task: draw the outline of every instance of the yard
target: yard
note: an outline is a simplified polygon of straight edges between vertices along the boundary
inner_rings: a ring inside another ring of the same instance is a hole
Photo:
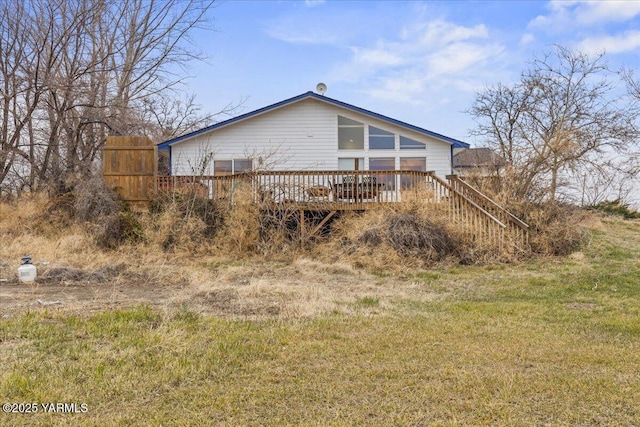
[[[603,218],[590,223],[590,244],[567,258],[544,258],[517,263],[466,266],[446,263],[429,270],[366,270],[304,258],[268,262],[264,259],[232,260],[199,256],[185,269],[186,256],[147,253],[138,260],[126,251],[98,255],[83,252],[80,237],[69,236],[48,252],[52,264],[41,268],[49,273],[34,286],[0,281],[0,401],[18,404],[7,408],[38,413],[0,413],[0,425],[506,425],[637,425],[640,412],[640,222]],[[52,259],[67,261],[56,266]]]

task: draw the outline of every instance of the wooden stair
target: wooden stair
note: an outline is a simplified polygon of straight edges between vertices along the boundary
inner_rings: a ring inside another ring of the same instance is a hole
[[[529,251],[529,237],[530,229],[529,225],[498,204],[487,196],[455,175],[448,175],[446,181],[432,174],[428,179],[438,198],[446,203],[451,223],[473,236],[474,240],[488,245],[502,252],[517,253],[525,253]]]

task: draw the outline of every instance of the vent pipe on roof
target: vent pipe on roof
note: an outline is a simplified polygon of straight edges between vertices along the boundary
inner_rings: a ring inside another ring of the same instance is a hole
[[[327,88],[326,84],[322,83],[318,83],[316,87],[317,94],[324,95],[327,90]]]

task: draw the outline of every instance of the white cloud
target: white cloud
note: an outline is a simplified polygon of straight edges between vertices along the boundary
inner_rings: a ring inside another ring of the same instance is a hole
[[[457,74],[472,69],[476,66],[484,65],[489,59],[499,54],[502,50],[501,46],[489,44],[484,45],[469,43],[453,43],[438,50],[429,55],[428,70],[430,75],[446,75]]]
[[[330,8],[320,7],[322,8],[303,8],[291,13],[285,14],[272,19],[267,19],[264,26],[264,32],[270,37],[283,42],[294,44],[339,45],[366,32],[368,28],[362,20],[358,21],[359,16],[352,9],[336,16]]]
[[[626,0],[618,1],[611,0],[607,1],[587,1],[579,2],[575,10],[576,18],[580,24],[587,25],[599,22],[620,22],[632,19],[640,13],[640,2]]]
[[[481,71],[485,65],[493,61],[498,61],[505,49],[501,44],[495,41],[489,41],[489,30],[485,25],[463,26],[444,20],[435,20],[429,22],[406,26],[398,30],[398,38],[379,41],[372,46],[352,48],[353,55],[349,61],[336,67],[333,74],[334,79],[368,87],[365,93],[374,98],[416,105],[421,104],[435,89],[444,90],[454,87],[458,90],[471,91],[479,86],[478,81],[487,75]]]
[[[576,27],[585,27],[594,25],[628,21],[640,14],[640,1],[619,0],[599,1],[581,0],[577,1],[555,0],[551,0],[548,5],[550,13],[546,15],[540,15],[533,19],[529,24],[529,28],[539,28],[551,31],[566,31]]]
[[[599,37],[590,37],[583,40],[579,46],[581,50],[587,53],[600,53],[604,52],[611,53],[621,53],[628,52],[640,49],[640,31],[629,31],[616,35],[607,35]]]
[[[522,36],[519,43],[522,46],[527,45],[532,43],[536,40],[534,35],[530,33],[526,33],[522,35]]]
[[[328,28],[323,26],[309,26],[303,30],[299,28],[301,24],[295,23],[290,25],[283,24],[273,25],[265,30],[268,36],[287,43],[296,44],[338,44],[341,40],[341,35],[332,31]]]
[[[386,50],[384,47],[379,47],[371,49],[365,48],[353,48],[354,56],[354,62],[366,66],[396,66],[401,64],[404,62],[403,58],[393,51]]]
[[[415,96],[422,93],[425,84],[424,77],[414,76],[405,76],[403,77],[390,77],[382,80],[379,87],[375,86],[367,89],[366,93],[374,98],[410,105],[421,105],[425,102],[421,96]]]
[[[479,38],[484,39],[488,37],[488,31],[485,25],[481,24],[474,27],[467,27],[459,26],[453,23],[440,20],[428,23],[425,30],[421,36],[420,42],[426,45],[436,45]]]
[[[548,14],[538,16],[529,22],[530,34],[540,31],[547,33],[556,33],[554,37],[557,41],[559,32],[565,35],[570,34],[573,40],[563,40],[564,45],[575,47],[586,53],[593,54],[607,53],[616,54],[636,51],[640,46],[640,31],[636,30],[637,18],[640,14],[640,0],[624,1],[617,0],[601,1],[577,0],[570,1],[553,0],[547,4]]]

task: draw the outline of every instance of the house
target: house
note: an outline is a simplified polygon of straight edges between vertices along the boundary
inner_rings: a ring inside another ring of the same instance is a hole
[[[307,92],[291,98],[161,143],[157,149],[169,151],[170,175],[228,175],[253,170],[289,171],[392,170],[433,171],[442,178],[453,172],[453,148],[469,148],[467,143],[358,107],[312,92]]]
[[[470,174],[485,176],[495,175],[501,168],[505,166],[505,160],[497,154],[494,150],[485,147],[477,148],[458,148],[454,148],[453,163],[453,169],[456,174],[463,176]]]
[[[521,248],[527,246],[528,226],[453,174],[454,150],[470,148],[466,143],[377,113],[311,92],[306,93],[161,143],[156,148],[169,153],[170,176],[159,176],[149,165],[152,161],[131,157],[142,153],[135,137],[108,139],[104,155],[104,175],[114,187],[122,188],[125,200],[149,203],[149,192],[183,191],[201,197],[221,200],[233,207],[238,188],[250,189],[250,198],[262,209],[288,213],[297,212],[301,239],[315,234],[339,211],[375,209],[386,204],[412,202],[436,204],[449,212],[451,221],[462,230],[468,230],[475,239],[485,239],[500,248],[509,240],[513,248]],[[156,153],[146,148],[147,159],[155,159]],[[142,182],[143,175],[151,180],[151,185]],[[131,166],[136,170],[123,171]]]

